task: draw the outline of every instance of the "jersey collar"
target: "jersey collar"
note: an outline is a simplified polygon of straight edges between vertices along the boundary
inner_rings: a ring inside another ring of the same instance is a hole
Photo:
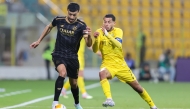
[[[70,24],[72,24],[76,22],[77,21],[77,17],[76,20],[72,23],[70,23],[67,16],[66,17],[66,22]]]

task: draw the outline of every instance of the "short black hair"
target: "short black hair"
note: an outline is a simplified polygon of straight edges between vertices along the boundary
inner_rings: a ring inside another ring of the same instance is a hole
[[[112,18],[113,21],[117,20],[116,19],[114,15],[112,14],[107,14],[103,17],[106,18]]]
[[[67,8],[68,10],[72,12],[79,11],[80,9],[80,8],[79,4],[75,3],[70,3]]]

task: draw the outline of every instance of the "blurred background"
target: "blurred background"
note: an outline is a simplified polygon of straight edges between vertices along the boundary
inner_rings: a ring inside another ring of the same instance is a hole
[[[83,19],[93,32],[102,26],[102,19],[105,14],[111,13],[116,16],[116,27],[122,28],[124,33],[123,38],[123,49],[126,62],[131,68],[137,77],[139,79],[157,82],[160,81],[168,81],[172,82],[177,81],[190,81],[190,69],[188,68],[190,64],[190,42],[190,0],[0,0],[0,79],[47,79],[46,76],[47,75],[44,61],[42,55],[47,44],[50,41],[56,39],[56,28],[45,38],[38,48],[34,49],[29,48],[30,43],[37,40],[47,24],[51,22],[54,17],[67,14],[67,5],[71,2],[76,2],[80,4],[81,8],[79,17]],[[93,73],[85,73],[85,79],[98,79],[98,73],[101,62],[101,58],[86,48],[85,54],[86,68],[86,72],[95,72]],[[56,77],[53,64],[51,64],[51,78]]]

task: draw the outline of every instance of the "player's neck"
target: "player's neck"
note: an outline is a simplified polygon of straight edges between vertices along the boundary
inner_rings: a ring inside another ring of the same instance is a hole
[[[70,24],[72,24],[76,22],[77,21],[77,17],[73,22],[70,22],[68,19],[68,17],[66,17],[66,21]]]
[[[108,29],[108,32],[112,31],[114,28],[113,26],[109,31]]]

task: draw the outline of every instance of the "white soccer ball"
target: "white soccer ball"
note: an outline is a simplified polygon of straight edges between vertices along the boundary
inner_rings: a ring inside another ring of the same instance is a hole
[[[55,109],[66,109],[66,107],[62,104],[57,104],[56,106],[55,104]]]

